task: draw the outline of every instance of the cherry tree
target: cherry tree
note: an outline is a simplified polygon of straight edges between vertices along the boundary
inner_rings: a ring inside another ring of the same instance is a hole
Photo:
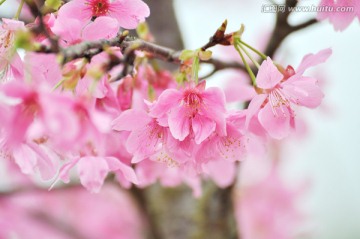
[[[281,5],[272,5],[276,10],[276,23],[267,43],[259,49],[246,40],[246,27],[239,22],[239,29],[232,32],[227,30],[227,20],[219,24],[207,42],[195,49],[183,49],[170,1],[114,0],[21,0],[17,2],[18,10],[13,18],[2,18],[0,29],[0,150],[2,164],[8,174],[9,188],[0,192],[0,238],[234,238],[285,239],[303,236],[295,230],[304,217],[295,205],[307,186],[288,187],[279,173],[283,159],[279,156],[283,142],[300,130],[302,109],[315,109],[321,104],[324,94],[318,79],[306,70],[327,62],[333,51],[328,48],[315,52],[305,52],[302,61],[296,66],[278,64],[275,53],[287,36],[327,19],[337,30],[343,30],[356,18],[360,18],[360,7],[357,1],[345,0],[322,0],[317,8],[329,7],[330,11],[319,11],[317,17],[296,25],[289,24],[289,16],[299,7],[297,0],[287,0]],[[226,87],[208,87],[208,81],[214,75],[229,70],[234,72],[234,80]],[[241,186],[240,181],[246,176],[261,172],[262,178]],[[219,48],[226,60],[214,57],[211,50]],[[201,70],[204,65],[211,65],[211,71],[204,75]],[[232,102],[242,103],[235,109],[228,106]],[[147,17],[154,15],[154,19],[147,24]],[[159,22],[168,27],[157,28]],[[169,38],[173,46],[166,44]]]

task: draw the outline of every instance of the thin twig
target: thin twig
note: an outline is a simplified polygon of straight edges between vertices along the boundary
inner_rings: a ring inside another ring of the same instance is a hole
[[[291,13],[290,9],[296,6],[298,2],[298,0],[286,0],[285,7],[285,11],[283,12],[279,11],[276,16],[276,24],[269,42],[267,46],[265,51],[265,55],[272,57],[273,57],[276,51],[287,36],[294,32],[305,28],[318,22],[317,21],[316,19],[312,19],[298,25],[293,26],[289,24],[288,20],[289,16]]]

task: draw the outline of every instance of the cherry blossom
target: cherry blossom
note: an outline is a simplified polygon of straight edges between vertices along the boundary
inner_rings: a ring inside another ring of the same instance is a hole
[[[23,75],[23,63],[18,54],[15,50],[13,45],[14,43],[14,35],[17,30],[24,30],[24,23],[20,21],[9,19],[3,18],[2,20],[3,22],[0,28],[0,82],[6,81],[12,79],[21,79]]]
[[[306,69],[323,62],[331,55],[331,49],[326,49],[314,55],[310,54],[304,57],[296,72],[290,66],[285,70],[280,71],[269,57],[263,62],[259,70],[256,80],[256,89],[259,94],[252,99],[249,106],[248,117],[246,125],[248,125],[251,118],[258,112],[258,118],[260,123],[265,129],[271,137],[278,139],[286,137],[289,133],[291,128],[296,127],[294,122],[295,114],[293,110],[292,104],[304,106],[310,108],[316,108],[321,102],[323,95],[314,78],[302,76]]]
[[[194,138],[195,142],[199,144],[202,142],[214,132],[218,133],[221,136],[226,135],[225,108],[225,98],[223,92],[218,88],[209,88],[205,90],[205,82],[195,86],[190,85],[181,90],[170,89],[166,90],[161,94],[156,102],[151,106],[150,115],[157,118],[160,125],[169,127],[170,131],[174,138],[182,141],[189,135]]]
[[[121,27],[128,29],[134,29],[140,22],[144,21],[145,18],[149,16],[150,12],[149,8],[143,1],[139,0],[116,0],[112,1],[108,0],[75,0],[68,3],[61,7],[59,13],[59,17],[64,18],[76,18],[83,22],[90,19],[95,18],[106,16],[112,17],[118,21]]]
[[[358,1],[354,0],[322,0],[319,5],[319,8],[322,8],[331,9],[331,11],[319,11],[317,17],[319,20],[323,20],[328,19],[333,26],[336,31],[342,31],[349,26],[356,16],[360,19],[360,6]],[[353,10],[351,11],[341,11],[341,9],[351,8],[352,6]]]

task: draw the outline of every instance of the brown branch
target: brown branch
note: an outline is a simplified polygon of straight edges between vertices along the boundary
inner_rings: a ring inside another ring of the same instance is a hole
[[[276,23],[270,40],[266,48],[265,53],[268,56],[273,57],[276,51],[280,46],[287,36],[294,32],[305,28],[318,22],[317,21],[316,19],[312,19],[298,25],[293,26],[289,24],[288,20],[289,16],[291,13],[290,8],[297,6],[298,0],[286,0],[285,7],[285,11],[283,12],[279,11],[276,16]]]
[[[181,64],[179,57],[182,52],[139,39],[129,36],[124,37],[121,33],[117,37],[107,40],[87,41],[64,48],[60,48],[59,52],[63,57],[63,64],[76,59],[85,57],[90,58],[95,55],[104,51],[105,47],[120,47],[124,54],[123,63],[130,59],[131,54],[135,51],[143,51],[147,53],[148,57],[155,58],[168,62],[177,64]],[[231,68],[234,69],[245,70],[244,66],[236,62],[224,62],[218,59],[213,58],[207,61],[203,61],[202,63],[211,64],[214,66],[215,71],[218,71]],[[50,47],[42,46],[36,51],[43,53],[56,53]],[[124,76],[124,73],[120,76]]]
[[[207,50],[207,49],[217,45],[231,45],[233,34],[225,34],[225,33],[227,26],[227,20],[225,20],[222,24],[216,31],[213,35],[209,40],[209,42],[204,45],[201,49],[203,51]]]
[[[44,34],[47,39],[49,39],[50,44],[50,48],[52,51],[53,52],[58,52],[59,50],[59,46],[58,39],[56,36],[52,36],[52,35],[49,31],[44,21],[44,14],[43,14],[39,5],[41,6],[44,4],[43,2],[38,5],[35,1],[29,0],[25,0],[25,1],[35,19],[37,16],[39,20],[39,23],[35,30],[36,33],[39,34]]]
[[[163,237],[157,225],[153,219],[151,210],[149,207],[149,203],[146,196],[146,189],[141,189],[134,186],[128,191],[137,204],[142,213],[145,218],[147,225],[147,230],[146,234],[148,239],[162,239]]]

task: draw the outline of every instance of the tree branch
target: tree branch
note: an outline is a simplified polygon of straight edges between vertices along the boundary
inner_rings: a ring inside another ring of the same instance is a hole
[[[177,51],[173,49],[135,38],[131,36],[125,36],[122,34],[120,34],[114,38],[106,40],[87,41],[64,48],[60,48],[59,51],[54,51],[50,47],[46,46],[42,46],[36,51],[43,53],[60,53],[63,57],[63,64],[78,58],[84,58],[82,57],[90,58],[95,55],[102,52],[107,47],[120,47],[123,52],[132,51],[138,50],[139,51],[143,51],[147,53],[149,57],[159,59],[168,62],[177,64],[181,64],[181,60],[179,58],[181,51]],[[239,63],[235,62],[224,62],[218,59],[213,58],[207,61],[203,61],[203,63],[211,64],[214,66],[214,70],[218,71],[231,68],[234,69],[245,70],[244,66]]]
[[[291,13],[290,9],[296,6],[298,2],[298,0],[286,0],[285,7],[285,11],[283,12],[279,11],[276,16],[276,23],[270,40],[266,48],[265,53],[268,56],[273,57],[276,51],[287,36],[294,32],[305,28],[318,22],[316,19],[312,19],[298,25],[293,26],[289,24],[288,20],[289,16]]]

